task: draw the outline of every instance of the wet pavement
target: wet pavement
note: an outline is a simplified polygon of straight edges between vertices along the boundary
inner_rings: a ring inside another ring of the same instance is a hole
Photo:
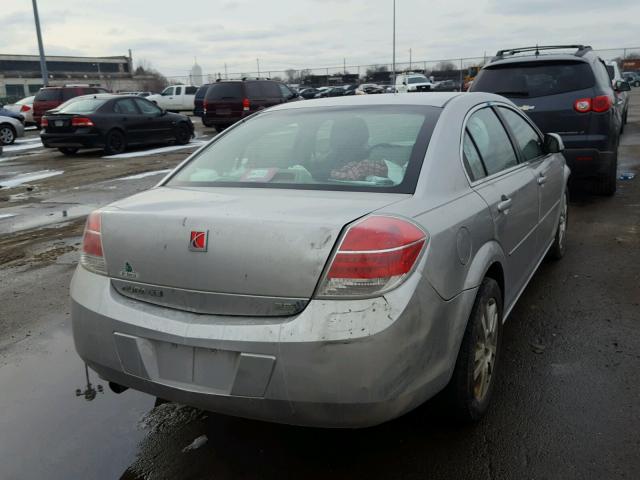
[[[44,180],[32,191],[12,191],[19,199],[0,207],[0,214],[19,211],[18,217],[0,218],[0,222],[23,222],[0,238],[0,250],[6,238],[16,238],[11,248],[33,234],[36,238],[13,260],[0,269],[0,479],[150,478],[171,479],[335,478],[482,479],[637,479],[640,471],[640,334],[640,91],[635,90],[627,130],[621,142],[619,171],[636,173],[634,180],[621,180],[614,198],[595,197],[579,191],[572,196],[566,257],[558,263],[544,261],[505,325],[504,352],[493,404],[485,420],[473,427],[455,427],[446,420],[438,397],[406,416],[378,427],[357,431],[306,429],[226,417],[174,404],[154,405],[154,398],[129,390],[117,396],[90,371],[94,400],[76,395],[76,389],[86,390],[84,367],[75,353],[70,332],[68,286],[78,255],[78,231],[66,226],[67,216],[47,224],[46,235],[39,236],[27,222],[32,214],[39,219],[49,207],[60,216],[61,209],[101,204],[155,184],[161,177],[150,175],[123,181],[115,179],[167,168],[168,159],[122,166],[115,176],[95,177],[86,185],[53,183],[66,175]],[[34,169],[51,168],[44,159]],[[185,158],[173,152],[171,162]],[[63,160],[57,168],[69,171]],[[139,157],[120,161],[143,162]]]

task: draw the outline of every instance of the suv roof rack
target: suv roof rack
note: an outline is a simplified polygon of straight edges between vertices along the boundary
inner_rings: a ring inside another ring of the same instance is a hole
[[[496,54],[496,56],[491,60],[499,60],[508,55],[510,56],[519,53],[530,52],[534,52],[537,57],[542,50],[574,49],[577,49],[574,53],[575,56],[582,57],[588,52],[592,50],[592,46],[577,44],[572,44],[570,45],[535,46],[500,50]]]

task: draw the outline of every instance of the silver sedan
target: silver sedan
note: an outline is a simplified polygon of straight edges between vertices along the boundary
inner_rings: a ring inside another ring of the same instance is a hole
[[[444,389],[453,414],[466,421],[477,421],[487,410],[501,359],[501,327],[544,257],[562,258],[565,248],[568,170],[563,156],[560,136],[542,134],[510,101],[492,94],[427,93],[410,95],[357,96],[290,103],[260,112],[233,126],[191,156],[154,188],[91,213],[85,229],[82,258],[71,285],[73,329],[77,351],[84,361],[119,392],[128,387],[162,398],[226,414],[284,423],[326,427],[360,427],[378,424],[408,412]]]

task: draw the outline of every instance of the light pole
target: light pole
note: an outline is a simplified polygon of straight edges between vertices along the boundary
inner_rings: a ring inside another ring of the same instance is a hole
[[[410,48],[409,51],[409,69],[411,72],[412,68],[412,48]]]
[[[392,85],[395,91],[396,75],[396,68],[395,64],[396,54],[396,0],[393,0],[393,45],[392,68]]]
[[[40,25],[39,17],[36,0],[32,0],[37,37],[39,50],[40,60],[41,73],[43,82],[43,86],[48,86],[48,73],[46,64],[46,60],[44,51]]]
[[[260,75],[260,69],[259,58],[256,59],[257,65],[257,76],[259,79]]]

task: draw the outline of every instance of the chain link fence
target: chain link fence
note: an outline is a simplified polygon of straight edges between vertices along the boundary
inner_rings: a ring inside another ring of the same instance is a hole
[[[187,84],[200,85],[214,82],[218,79],[267,78],[280,80],[293,85],[316,87],[349,84],[372,83],[387,85],[392,84],[393,66],[390,62],[364,65],[343,65],[324,67],[313,67],[301,69],[288,69],[282,70],[265,68],[229,71],[223,67],[197,78],[190,75],[166,77],[171,84]],[[435,60],[419,60],[408,62],[396,62],[396,74],[411,72],[423,74],[438,82],[447,81],[452,90],[459,90],[476,75],[478,70],[491,59],[492,55],[480,57],[471,57]],[[640,47],[594,50],[604,61],[617,61],[621,71],[640,71]]]

